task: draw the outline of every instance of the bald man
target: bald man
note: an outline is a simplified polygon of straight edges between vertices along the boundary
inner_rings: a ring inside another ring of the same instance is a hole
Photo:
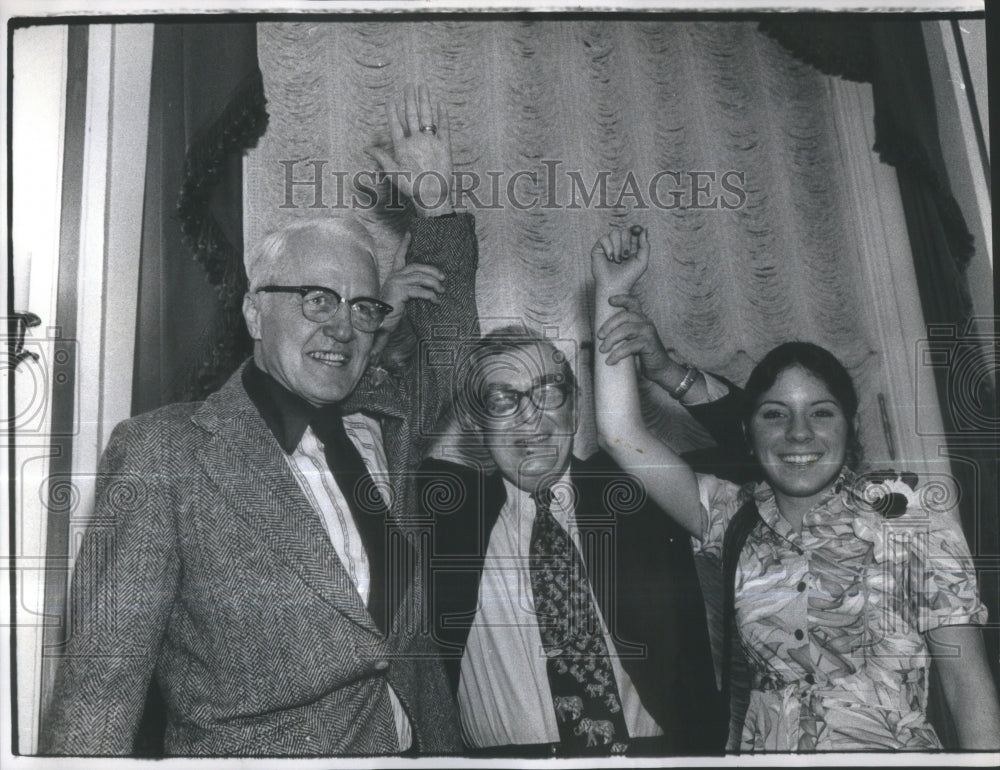
[[[447,392],[434,368],[403,367],[388,377],[365,376],[386,320],[402,303],[418,335],[433,322],[475,331],[476,246],[473,220],[440,206],[429,212],[416,202],[407,259],[380,288],[371,239],[356,219],[313,220],[291,225],[264,239],[246,260],[249,288],[242,310],[254,342],[254,356],[204,402],[171,405],[121,423],[112,436],[98,472],[95,516],[79,555],[73,587],[73,618],[42,735],[43,754],[130,754],[147,688],[155,676],[167,705],[166,751],[178,755],[360,755],[446,753],[460,747],[454,702],[420,621],[424,597],[420,550],[408,523],[416,507],[409,475],[424,451],[425,421],[436,420]],[[450,180],[447,133],[394,125],[395,154]],[[421,127],[432,126],[435,114],[420,114],[431,101],[408,91],[406,110],[395,111],[397,122],[412,112]]]

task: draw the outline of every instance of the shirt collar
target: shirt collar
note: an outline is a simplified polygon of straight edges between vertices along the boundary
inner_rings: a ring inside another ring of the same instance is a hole
[[[290,455],[299,444],[310,421],[317,412],[317,408],[304,399],[290,391],[267,373],[258,368],[254,361],[250,361],[244,368],[242,375],[242,381],[248,395],[285,453]]]
[[[761,481],[753,488],[753,495],[761,517],[765,524],[782,537],[794,541],[800,536],[778,510],[773,490],[766,481]],[[838,517],[842,515],[842,505],[831,506],[832,501],[842,495],[845,488],[852,478],[849,470],[843,469],[837,481],[803,517],[804,528],[817,517],[823,518]]]
[[[506,493],[506,501],[500,515],[516,516],[518,521],[526,526],[526,531],[529,536],[536,512],[536,505],[531,493],[521,489],[504,476],[503,481]],[[558,523],[568,530],[572,524],[575,517],[574,504],[574,491],[571,485],[570,473],[568,468],[564,473],[551,487],[553,495],[550,511]]]

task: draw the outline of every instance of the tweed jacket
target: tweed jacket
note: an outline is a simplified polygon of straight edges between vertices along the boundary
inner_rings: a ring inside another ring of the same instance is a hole
[[[421,620],[426,602],[421,567],[403,587],[389,635],[381,636],[337,555],[319,517],[296,482],[279,445],[245,391],[239,370],[220,390],[201,403],[171,405],[118,425],[100,464],[95,513],[77,560],[67,640],[42,734],[42,753],[119,755],[130,753],[149,681],[156,676],[167,707],[166,752],[181,755],[369,755],[397,752],[398,740],[386,683],[391,685],[411,721],[416,752],[444,754],[460,747],[454,701]],[[380,383],[364,379],[348,404],[380,419],[391,477],[393,526],[405,532],[414,513],[412,471],[449,392],[448,370],[420,365],[420,360]],[[435,311],[434,323],[477,334],[474,290],[476,243],[472,216],[413,221],[410,259],[433,263],[445,270],[447,299]],[[430,306],[414,300],[407,311],[418,335],[433,335]]]
[[[647,710],[665,731],[665,751],[670,754],[722,753],[724,745],[724,713],[716,686],[703,601],[687,534],[646,497],[638,483],[602,451],[583,461],[573,458],[570,469],[576,520],[582,540],[609,545],[586,549],[584,556],[593,591],[625,668]],[[457,690],[462,656],[478,603],[479,584],[490,536],[507,496],[500,473],[488,475],[470,467],[438,459],[428,459],[421,467],[421,500],[426,502],[424,516],[434,521],[430,577],[435,639],[439,643],[453,690]],[[727,399],[720,409],[729,410],[732,403]]]

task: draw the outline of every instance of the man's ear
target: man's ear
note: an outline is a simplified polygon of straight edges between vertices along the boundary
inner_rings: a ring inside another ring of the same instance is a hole
[[[244,296],[242,310],[249,333],[254,340],[261,340],[260,323],[260,310],[258,304],[259,300],[257,294],[249,291]]]

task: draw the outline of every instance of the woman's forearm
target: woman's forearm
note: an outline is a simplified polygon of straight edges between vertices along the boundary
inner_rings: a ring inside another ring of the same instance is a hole
[[[688,465],[670,448],[654,437],[643,421],[637,383],[636,367],[632,355],[610,366],[606,361],[606,356],[599,351],[600,341],[595,338],[594,382],[596,418],[599,442],[618,464],[638,478],[651,498],[682,526],[695,536],[701,536],[703,523],[696,478]],[[596,293],[595,331],[615,310],[607,303],[610,293],[598,285]]]
[[[606,356],[599,351],[601,341],[594,335],[594,379],[596,418],[599,442],[620,463],[641,448],[641,434],[647,430],[642,420],[634,358],[629,357],[612,365],[606,363]],[[607,302],[612,293],[599,284],[595,292],[596,308],[593,329],[597,329],[614,314],[614,308]]]

